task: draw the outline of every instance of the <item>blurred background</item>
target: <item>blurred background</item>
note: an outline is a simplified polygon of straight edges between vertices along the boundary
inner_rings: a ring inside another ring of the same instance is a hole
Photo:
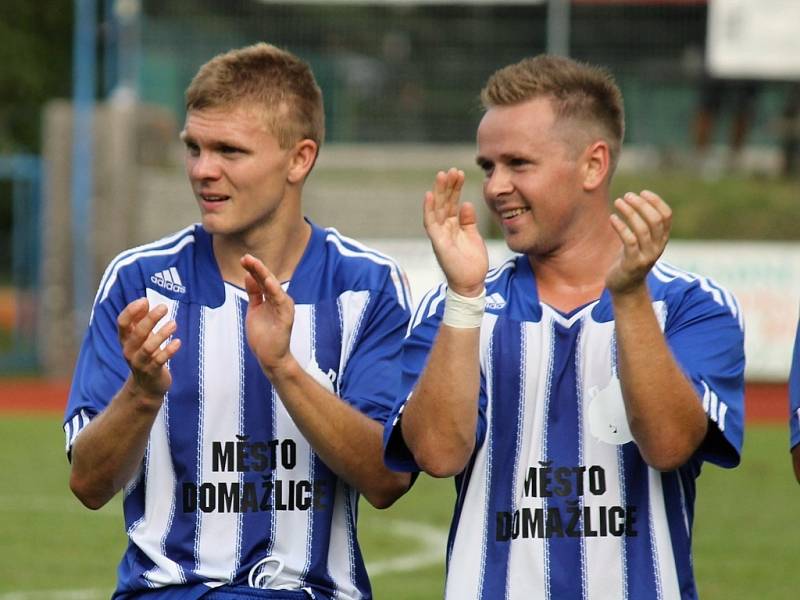
[[[0,250],[0,410],[0,453],[17,469],[0,488],[0,537],[17,558],[0,561],[0,598],[105,598],[124,539],[117,505],[108,509],[105,529],[67,495],[66,462],[58,449],[60,420],[69,377],[99,279],[109,260],[122,250],[164,236],[198,219],[182,165],[183,91],[200,65],[219,52],[263,40],[286,48],[309,61],[324,92],[328,135],[304,195],[309,217],[389,252],[407,271],[416,300],[440,277],[421,227],[420,202],[437,169],[455,166],[467,170],[466,198],[481,206],[481,174],[474,164],[474,133],[481,114],[478,91],[494,69],[538,53],[553,52],[604,65],[613,72],[625,97],[628,130],[614,192],[655,189],[674,207],[675,223],[667,259],[681,267],[707,275],[737,295],[747,333],[748,420],[754,423],[753,457],[736,480],[710,472],[706,504],[700,504],[698,538],[696,545],[707,550],[696,562],[704,598],[795,598],[799,580],[777,576],[785,567],[769,563],[775,553],[795,556],[800,542],[786,441],[786,385],[800,290],[800,0],[329,0],[282,2],[267,0],[3,0],[0,10]],[[362,519],[385,532],[368,539],[381,598],[439,598],[443,538],[450,506],[432,482],[420,480],[419,505],[399,506],[392,521],[366,510]],[[480,222],[495,261],[507,252],[486,212]],[[752,491],[753,497],[733,507],[723,490],[738,484]],[[44,581],[32,565],[43,562],[53,577]],[[56,559],[41,549],[62,544]],[[18,447],[56,449],[20,453]],[[773,546],[760,547],[762,537],[773,539]],[[42,470],[29,469],[32,455]],[[766,493],[778,504],[763,505]]]

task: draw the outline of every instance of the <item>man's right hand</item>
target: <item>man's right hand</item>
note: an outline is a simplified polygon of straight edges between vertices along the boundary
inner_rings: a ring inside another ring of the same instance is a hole
[[[180,348],[181,342],[177,338],[162,346],[176,330],[177,326],[174,320],[170,320],[157,330],[153,331],[158,323],[167,313],[167,307],[162,304],[150,310],[148,300],[143,297],[130,303],[117,317],[118,334],[124,357],[131,369],[132,383],[146,396],[154,398],[162,398],[172,384],[172,378],[166,363]]]
[[[484,288],[484,282],[488,269],[488,256],[485,244],[478,230],[476,212],[473,205],[467,201],[459,206],[459,200],[464,181],[464,172],[451,168],[448,172],[438,171],[432,191],[426,193],[424,203],[423,216],[426,232],[431,241],[437,260],[447,279],[448,287],[455,293],[468,297],[478,296]]]

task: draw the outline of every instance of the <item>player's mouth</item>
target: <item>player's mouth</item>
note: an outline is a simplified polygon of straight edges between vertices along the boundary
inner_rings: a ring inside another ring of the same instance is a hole
[[[210,209],[212,210],[221,206],[225,202],[230,199],[230,196],[220,194],[200,193],[198,196],[204,209]]]
[[[499,215],[502,221],[509,221],[517,217],[530,211],[530,208],[524,207],[514,209],[499,211]]]

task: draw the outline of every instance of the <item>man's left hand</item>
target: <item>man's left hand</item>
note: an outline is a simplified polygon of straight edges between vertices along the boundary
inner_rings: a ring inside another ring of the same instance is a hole
[[[245,277],[245,286],[249,299],[246,320],[246,332],[249,345],[265,372],[269,373],[284,366],[291,359],[290,346],[291,331],[294,319],[294,301],[282,288],[280,283],[261,261],[248,253],[240,260],[247,273]]]
[[[630,192],[615,201],[615,206],[621,216],[614,214],[610,215],[610,222],[622,241],[622,250],[618,259],[611,268],[606,277],[606,286],[612,293],[623,294],[632,291],[644,283],[646,276],[665,249],[669,236],[672,214],[670,207],[656,194],[646,190],[637,195]]]

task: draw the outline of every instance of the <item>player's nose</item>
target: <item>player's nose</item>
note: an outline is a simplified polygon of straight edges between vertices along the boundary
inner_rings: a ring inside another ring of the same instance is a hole
[[[510,175],[505,168],[496,167],[486,177],[483,184],[484,197],[488,201],[494,200],[507,194],[513,190],[513,186]]]
[[[195,180],[216,179],[220,177],[221,173],[221,169],[219,162],[213,154],[209,152],[201,152],[194,156],[188,157],[187,168],[190,178]]]

